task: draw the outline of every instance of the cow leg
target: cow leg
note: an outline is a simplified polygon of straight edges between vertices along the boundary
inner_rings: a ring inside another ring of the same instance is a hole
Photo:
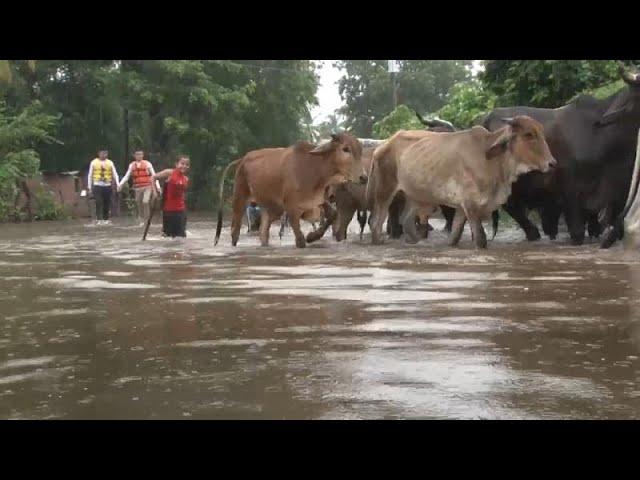
[[[364,239],[363,238],[363,235],[364,229],[367,223],[367,210],[358,210],[357,215],[358,222],[360,226],[360,240]],[[345,238],[346,236],[346,226],[345,228]]]
[[[318,240],[323,237],[326,231],[333,223],[334,225],[337,215],[335,209],[327,202],[325,202],[322,207],[323,211],[323,218],[318,229],[314,229],[314,231],[309,233],[306,238],[307,243],[311,243]]]
[[[405,208],[406,202],[406,197],[404,195],[397,195],[393,200],[389,206],[388,211],[387,232],[391,238],[398,239],[403,233],[403,228],[400,218],[401,220],[402,213]]]
[[[393,193],[386,198],[376,200],[376,202],[370,218],[372,235],[372,244],[382,244],[382,227],[386,218],[389,207],[393,199]]]
[[[451,246],[455,246],[459,243],[466,221],[466,217],[464,212],[462,208],[455,209],[455,214],[452,223],[452,230],[450,235],[449,244]]]
[[[300,220],[301,214],[298,212],[287,212],[289,223],[294,233],[296,241],[296,247],[301,248],[306,248],[306,241],[304,236],[301,230],[300,224]]]
[[[347,236],[347,230],[350,223],[356,210],[355,205],[351,204],[342,205],[338,212],[338,216],[337,223],[338,225],[335,237],[338,242],[345,240]],[[365,227],[361,225],[362,230]],[[358,217],[359,222],[361,217]]]
[[[409,244],[416,244],[419,240],[417,231],[416,226],[416,208],[411,201],[407,201],[406,204],[405,211],[403,215],[403,229],[405,233],[405,242]]]
[[[478,216],[472,216],[469,220],[473,235],[476,248],[481,249],[487,249],[487,241],[486,234],[483,227],[481,220]]]
[[[246,197],[240,196],[234,196],[233,203],[233,210],[231,226],[231,232],[232,246],[236,246],[239,239],[240,232],[243,221],[244,214],[247,204]]]
[[[588,217],[588,221],[587,230],[590,238],[598,238],[601,234],[603,229],[598,219],[598,213],[590,213]]]
[[[573,200],[566,203],[564,214],[571,239],[571,243],[574,245],[581,245],[584,243],[585,233],[585,218],[582,210],[577,201]]]
[[[282,215],[280,220],[281,222],[281,224],[279,232],[279,236],[280,240],[281,240],[284,234],[286,226],[287,226],[288,220],[286,213]]]
[[[455,209],[447,206],[442,205],[441,210],[442,214],[446,220],[445,229],[443,229],[449,233],[451,233],[452,229],[453,221],[456,211]]]
[[[265,247],[269,245],[270,229],[273,217],[269,213],[266,208],[261,208],[261,217],[259,234],[261,243],[261,246]]]
[[[503,204],[503,209],[515,220],[525,233],[528,241],[534,241],[539,240],[541,236],[537,228],[529,219],[526,214],[526,210],[523,204],[515,202],[510,199],[504,206]]]
[[[555,240],[557,236],[558,232],[558,225],[560,216],[562,211],[560,207],[554,203],[549,203],[540,208],[540,213],[542,224],[543,232],[548,235],[551,240]]]

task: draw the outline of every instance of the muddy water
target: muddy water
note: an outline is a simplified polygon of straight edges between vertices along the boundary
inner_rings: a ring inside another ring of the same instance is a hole
[[[595,243],[573,248],[565,239],[527,243],[517,229],[503,229],[487,251],[474,251],[467,230],[459,248],[447,248],[445,235],[438,230],[415,247],[394,240],[379,248],[360,243],[353,231],[345,244],[327,238],[304,250],[295,250],[290,230],[281,242],[274,225],[271,248],[258,248],[258,239],[243,232],[238,249],[231,249],[227,228],[217,248],[212,248],[213,223],[190,217],[188,240],[163,240],[155,224],[146,243],[140,242],[141,229],[119,219],[114,227],[86,227],[83,222],[2,225],[0,232],[0,418],[19,419],[74,418],[111,418],[409,419],[460,418],[465,419],[640,418],[640,254],[625,253],[620,246],[601,252]]]

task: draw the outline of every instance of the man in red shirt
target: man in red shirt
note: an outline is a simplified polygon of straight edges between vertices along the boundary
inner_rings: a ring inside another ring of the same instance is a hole
[[[166,179],[162,206],[163,212],[163,235],[170,237],[186,237],[186,215],[185,194],[189,181],[188,177],[185,175],[188,171],[190,164],[189,156],[181,155],[177,160],[174,169],[166,169],[150,177],[154,183],[156,179]]]

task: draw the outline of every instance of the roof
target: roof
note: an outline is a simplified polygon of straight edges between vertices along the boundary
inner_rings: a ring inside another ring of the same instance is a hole
[[[77,176],[80,172],[76,170],[77,171],[66,171],[62,172],[48,171],[41,171],[40,173],[44,175],[56,175],[73,176]]]

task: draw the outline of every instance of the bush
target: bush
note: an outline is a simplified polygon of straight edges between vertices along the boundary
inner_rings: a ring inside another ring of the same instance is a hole
[[[34,220],[60,220],[70,218],[69,212],[55,200],[54,194],[40,185],[36,190],[32,192],[32,207],[34,216]]]

